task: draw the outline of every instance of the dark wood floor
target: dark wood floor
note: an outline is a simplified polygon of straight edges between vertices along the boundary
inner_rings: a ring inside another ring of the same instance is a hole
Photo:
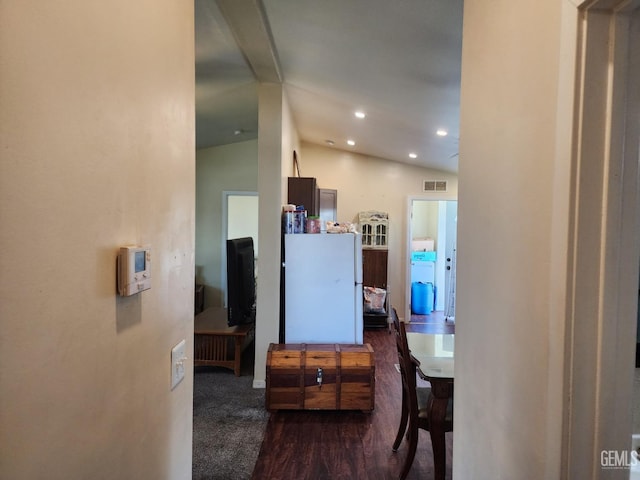
[[[385,329],[365,330],[364,342],[371,344],[375,352],[376,372],[376,385],[375,408],[372,413],[315,411],[280,411],[270,415],[262,445],[252,478],[258,480],[344,479],[348,480],[375,479],[397,479],[406,454],[406,441],[395,454],[391,449],[398,427],[401,404],[401,377],[396,369],[397,357],[393,336]],[[433,461],[429,433],[421,430],[416,456],[408,479],[433,479]],[[452,433],[447,433],[447,480],[451,477]]]
[[[411,314],[411,322],[407,324],[407,331],[434,334],[455,334],[455,320],[446,318],[443,311],[434,311],[430,314],[426,315],[421,315]]]

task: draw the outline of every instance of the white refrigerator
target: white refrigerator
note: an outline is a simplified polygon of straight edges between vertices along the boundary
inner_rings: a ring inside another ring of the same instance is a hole
[[[284,234],[284,342],[289,343],[332,343],[363,344],[362,248],[361,236],[355,233],[338,234],[323,233],[319,234]]]

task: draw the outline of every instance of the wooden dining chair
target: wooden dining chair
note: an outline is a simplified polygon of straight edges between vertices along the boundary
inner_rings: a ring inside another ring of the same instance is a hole
[[[396,453],[406,432],[408,442],[408,452],[398,479],[404,480],[410,471],[415,455],[417,447],[419,429],[429,431],[428,408],[431,397],[431,387],[418,387],[416,378],[418,362],[411,354],[408,344],[405,323],[399,321],[396,310],[392,309],[392,317],[402,381],[402,406],[400,424],[392,449]],[[445,431],[453,431],[453,416],[452,403],[450,399],[445,420]]]

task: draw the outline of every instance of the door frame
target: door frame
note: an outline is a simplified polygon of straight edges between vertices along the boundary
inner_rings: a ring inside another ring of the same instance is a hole
[[[638,142],[640,103],[639,95],[633,88],[640,80],[640,65],[629,64],[629,54],[639,48],[640,1],[591,0],[579,7],[577,33],[577,63],[575,116],[572,159],[567,288],[564,388],[562,478],[628,478],[628,470],[603,470],[600,453],[608,451],[629,451],[631,444],[631,405],[636,336],[638,282],[640,213],[638,170],[639,150]]]
[[[410,305],[411,295],[411,264],[410,260],[411,250],[411,243],[413,234],[412,227],[412,209],[414,201],[458,201],[457,194],[443,193],[437,196],[433,195],[412,195],[407,197],[406,210],[406,222],[407,228],[406,241],[404,247],[404,254],[402,257],[402,267],[405,273],[405,286],[404,293],[405,297],[404,302],[405,306],[404,313],[404,321],[409,322],[411,318],[411,309]]]

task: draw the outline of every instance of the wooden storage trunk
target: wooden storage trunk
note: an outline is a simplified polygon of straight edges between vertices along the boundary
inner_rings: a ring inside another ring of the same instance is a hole
[[[369,344],[270,344],[267,355],[266,374],[266,408],[270,411],[281,409],[297,409],[352,410],[373,411],[375,396],[375,366],[373,350]]]

